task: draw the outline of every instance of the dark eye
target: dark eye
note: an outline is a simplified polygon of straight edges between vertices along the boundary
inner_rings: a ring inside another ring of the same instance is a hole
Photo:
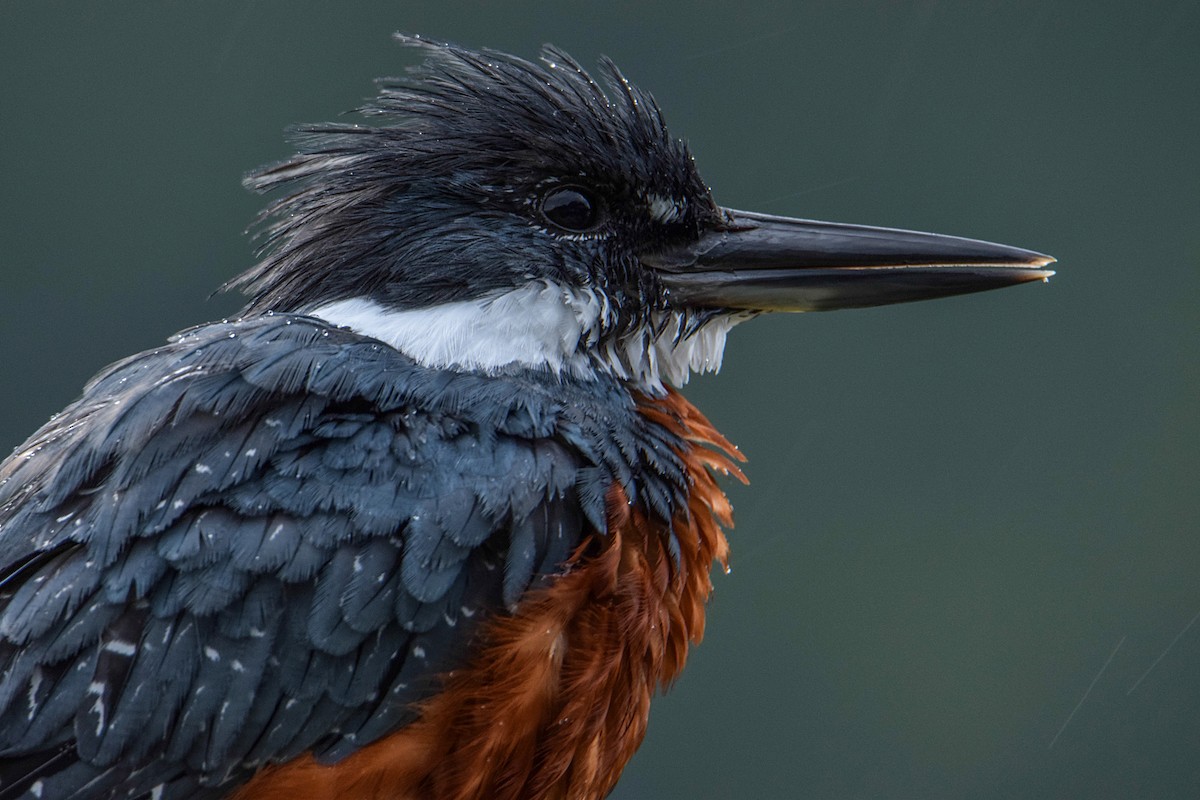
[[[579,186],[563,186],[552,189],[543,197],[540,208],[543,217],[553,225],[566,231],[578,233],[587,231],[595,227],[600,220],[601,214],[600,202],[590,190]]]

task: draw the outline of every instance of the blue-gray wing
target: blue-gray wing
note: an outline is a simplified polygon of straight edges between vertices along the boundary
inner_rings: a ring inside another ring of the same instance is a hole
[[[615,388],[593,385],[588,392],[611,392],[611,412],[589,422],[551,384],[517,376],[500,380],[426,370],[377,342],[303,318],[266,317],[193,329],[166,346],[119,363],[92,381],[81,400],[50,422],[0,468],[0,797],[217,797],[250,776],[256,767],[310,751],[335,760],[409,722],[414,702],[436,691],[438,675],[462,663],[479,620],[510,609],[530,586],[559,570],[588,531],[603,527],[603,494],[613,480],[628,481],[629,454],[597,452],[590,442],[621,437],[634,413]],[[642,456],[673,472],[669,445]]]

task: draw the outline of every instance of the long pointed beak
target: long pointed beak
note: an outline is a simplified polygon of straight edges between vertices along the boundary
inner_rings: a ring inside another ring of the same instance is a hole
[[[965,238],[903,230],[795,219],[726,209],[727,224],[709,233],[694,247],[647,261],[659,271],[674,303],[687,306],[762,311],[810,311],[873,306],[969,293],[1050,278],[1055,272],[1044,268],[1055,259],[1029,250]]]

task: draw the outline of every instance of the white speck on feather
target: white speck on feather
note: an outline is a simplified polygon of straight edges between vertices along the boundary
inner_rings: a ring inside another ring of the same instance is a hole
[[[42,667],[36,667],[31,675],[28,690],[28,720],[32,721],[36,715],[39,707],[37,696],[43,681]]]
[[[112,652],[125,657],[132,657],[136,652],[136,646],[134,643],[121,640],[113,640],[106,643],[103,648],[105,651]]]

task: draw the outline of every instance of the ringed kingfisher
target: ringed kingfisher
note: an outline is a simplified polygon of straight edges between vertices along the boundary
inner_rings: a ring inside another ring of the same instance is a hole
[[[669,134],[656,102],[604,59],[595,79],[562,50],[546,46],[539,62],[399,35],[425,59],[402,78],[382,80],[360,123],[301,127],[295,156],[247,176],[247,186],[275,197],[260,217],[260,260],[231,284],[250,296],[239,318],[199,325],[107,368],[0,466],[0,799],[591,800],[607,796],[645,733],[651,696],[674,681],[703,631],[712,567],[726,561],[731,509],[715,478],[739,472],[740,453],[677,391],[691,373],[717,370],[729,329],[762,313],[862,307],[971,292],[1048,278],[1050,258],[1025,249],[944,235],[769,216],[717,206],[683,142]]]

